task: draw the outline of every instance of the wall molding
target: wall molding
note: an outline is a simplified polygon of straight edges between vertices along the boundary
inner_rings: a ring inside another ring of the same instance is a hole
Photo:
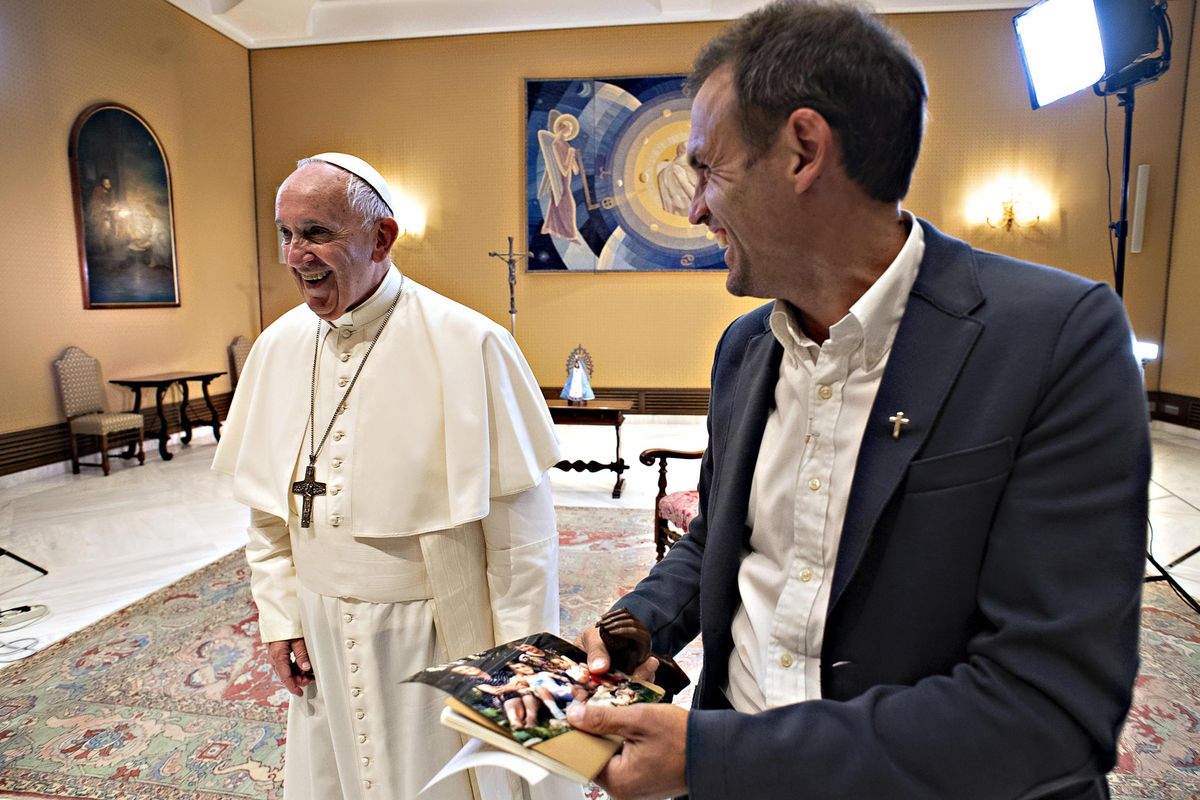
[[[628,413],[633,414],[694,415],[708,415],[709,388],[649,388],[593,387],[597,402],[605,400],[627,400],[633,402],[633,407]],[[562,386],[553,387],[541,386],[541,390],[545,398],[560,398]]]
[[[70,459],[69,428],[65,423],[0,434],[0,475],[6,475]],[[629,400],[634,404],[630,414],[665,414],[706,415],[708,408],[709,392],[708,388],[660,388],[607,387],[594,389],[598,400],[612,399]],[[1200,398],[1164,392],[1148,392],[1148,406],[1151,418],[1200,430]],[[198,422],[207,419],[208,413],[202,398],[189,401],[189,416]],[[226,417],[233,393],[213,394],[213,403],[223,421]],[[165,407],[169,432],[180,432],[178,402]],[[156,410],[152,407],[142,409],[147,431],[157,430]],[[98,453],[98,441],[84,438],[81,442],[81,457]],[[540,389],[546,398],[557,398],[561,392],[561,387],[544,387]],[[147,457],[156,458],[152,439],[148,439]],[[113,448],[129,440],[129,436],[112,438]]]
[[[0,476],[69,460],[71,456],[68,423],[62,423],[0,434]],[[148,436],[145,446],[147,458],[157,458],[156,441],[150,432],[157,433],[157,412],[152,402],[149,407],[141,410]],[[209,412],[202,398],[188,400],[188,409],[194,430],[205,427],[203,422],[209,419]],[[179,402],[163,406],[170,434],[181,431],[179,411]],[[213,404],[221,420],[226,418],[233,392],[212,395]],[[99,441],[94,437],[84,437],[79,440],[81,459],[99,452]],[[118,447],[135,439],[135,434],[127,433],[110,436],[110,454]]]
[[[1148,392],[1148,403],[1151,419],[1163,421],[1195,429],[1200,429],[1200,398],[1165,392]]]

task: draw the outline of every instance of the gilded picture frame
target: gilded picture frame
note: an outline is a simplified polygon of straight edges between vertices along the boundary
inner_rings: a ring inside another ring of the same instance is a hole
[[[70,135],[69,156],[84,309],[169,307],[181,305],[174,227],[171,173],[161,142],[148,123],[131,108],[108,101],[88,107],[77,118]]]

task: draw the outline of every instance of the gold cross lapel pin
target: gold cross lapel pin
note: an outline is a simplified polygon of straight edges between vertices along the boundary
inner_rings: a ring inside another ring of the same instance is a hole
[[[898,411],[894,415],[889,417],[888,421],[893,424],[892,435],[894,439],[898,439],[901,432],[902,426],[909,424],[910,420],[905,416],[903,411]]]

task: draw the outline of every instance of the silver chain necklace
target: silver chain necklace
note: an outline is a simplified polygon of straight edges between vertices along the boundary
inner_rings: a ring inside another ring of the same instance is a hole
[[[318,321],[315,343],[310,395],[310,411],[309,420],[310,444],[309,463],[306,467],[304,480],[292,483],[292,493],[303,497],[301,528],[309,528],[311,524],[313,498],[326,494],[326,484],[315,480],[315,463],[339,416],[345,408],[345,403],[382,333],[399,302],[404,286],[404,278],[402,274],[399,291],[383,317],[383,321],[370,343],[350,382],[334,410],[332,416],[319,444],[315,444],[315,395],[322,324]]]

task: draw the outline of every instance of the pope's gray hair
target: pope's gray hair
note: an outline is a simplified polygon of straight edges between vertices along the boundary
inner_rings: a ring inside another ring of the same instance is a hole
[[[298,169],[312,163],[328,164],[347,176],[346,197],[350,209],[359,218],[362,229],[371,229],[380,219],[394,216],[390,209],[373,187],[356,175],[336,165],[318,158],[302,158],[297,163]]]

